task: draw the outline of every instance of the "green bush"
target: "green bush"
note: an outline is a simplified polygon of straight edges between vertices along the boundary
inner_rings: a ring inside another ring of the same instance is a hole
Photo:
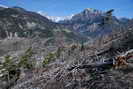
[[[14,61],[12,57],[10,55],[6,55],[8,56],[5,56],[3,64],[3,69],[4,67],[7,71],[11,72],[9,71],[16,70],[17,69],[17,65]]]
[[[19,67],[30,69],[34,67],[34,63],[36,63],[32,60],[31,59],[31,58],[33,54],[32,48],[29,48],[29,50],[28,48],[23,56],[22,55],[18,64]]]
[[[59,47],[56,52],[57,53],[55,53],[57,58],[59,58],[60,57],[62,52],[64,49],[60,47]]]
[[[84,51],[85,50],[85,46],[83,42],[82,41],[80,51]]]
[[[4,69],[4,71],[2,71],[3,78],[9,81],[13,78],[18,79],[18,77],[20,74],[19,67],[18,69],[17,63],[14,62],[13,58],[9,55],[8,55],[4,57],[4,62],[0,65],[2,65],[0,69],[2,69],[0,70]]]
[[[54,61],[56,58],[56,54],[54,53],[49,53],[45,58],[43,61],[43,67],[44,67],[48,64],[50,63],[48,62]]]

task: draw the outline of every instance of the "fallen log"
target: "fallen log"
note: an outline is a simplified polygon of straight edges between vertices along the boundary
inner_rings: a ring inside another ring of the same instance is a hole
[[[124,54],[118,56],[114,58],[108,59],[103,62],[99,62],[88,64],[86,64],[76,65],[68,68],[69,72],[70,71],[74,69],[81,69],[90,68],[94,68],[101,69],[99,68],[105,69],[113,67],[117,68],[115,67],[121,67],[126,65],[127,67],[128,62],[127,64],[127,60],[133,57],[133,49],[132,49],[128,51]]]
[[[94,68],[99,68],[97,69],[103,68],[104,69],[109,68],[113,66],[113,59],[109,59],[107,62],[107,60],[104,62],[99,62],[88,64],[86,64],[76,65],[68,68],[67,70],[72,71],[70,70],[77,69],[87,69],[85,68],[89,69]]]

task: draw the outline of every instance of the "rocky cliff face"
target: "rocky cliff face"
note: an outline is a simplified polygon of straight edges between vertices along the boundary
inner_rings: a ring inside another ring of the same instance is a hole
[[[109,34],[114,31],[118,31],[120,28],[121,27],[119,26],[124,27],[119,19],[118,20],[115,16],[111,16],[111,21],[107,23],[106,24],[106,21],[104,25],[103,22],[104,20],[108,20],[108,18],[106,18],[106,12],[104,12],[94,9],[88,8],[83,11],[73,16],[71,20],[63,21],[59,22],[61,23],[69,26],[72,28],[73,28],[73,30],[78,32],[86,36],[94,38],[100,36],[100,35]]]

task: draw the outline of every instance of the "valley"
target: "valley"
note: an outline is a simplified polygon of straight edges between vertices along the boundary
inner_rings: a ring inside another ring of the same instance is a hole
[[[133,84],[132,86],[133,78],[133,68],[132,59],[133,51],[132,53],[133,45],[133,19],[129,19],[125,18],[120,19],[113,15],[114,10],[112,9],[105,12],[91,8],[87,8],[80,12],[72,16],[71,19],[64,19],[56,22],[40,14],[35,12],[29,11],[20,7],[0,7],[0,89],[133,89]]]

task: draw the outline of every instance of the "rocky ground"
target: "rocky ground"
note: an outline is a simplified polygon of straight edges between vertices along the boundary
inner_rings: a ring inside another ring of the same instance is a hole
[[[133,89],[133,84],[132,86],[133,80],[133,67],[131,63],[127,68],[115,69],[111,68],[113,67],[105,68],[100,68],[102,69],[95,67],[88,67],[86,68],[76,67],[70,70],[71,66],[70,68],[69,64],[63,63],[55,63],[50,65],[46,68],[39,69],[37,70],[33,70],[31,75],[28,79],[28,75],[27,75],[23,78],[18,80],[17,84],[13,87],[10,89]],[[77,65],[80,66],[82,65]]]
[[[104,60],[112,58],[113,60],[116,53],[114,50],[109,50],[108,48],[110,47],[102,47],[105,49],[98,51],[96,51],[91,47],[84,45],[83,50],[80,49],[82,49],[82,45],[74,45],[76,44],[65,47],[60,53],[60,57],[59,57],[55,59],[50,62],[44,67],[40,66],[43,64],[37,64],[31,69],[21,69],[21,73],[19,77],[16,81],[9,85],[8,86],[8,82],[5,82],[1,80],[0,85],[0,89],[133,89],[133,84],[132,86],[133,78],[133,64],[129,63],[127,68],[123,67],[118,69],[114,69],[112,65],[112,64],[107,65],[103,66],[99,63],[103,63]],[[34,53],[30,60],[34,61],[31,59],[36,59],[36,63],[40,60],[47,60],[45,59],[52,51],[52,53],[57,52],[58,48],[54,46],[44,46],[42,40],[40,44],[38,41],[31,44],[30,45],[30,41],[23,39],[22,40],[18,39],[19,41],[15,40],[15,41],[8,40],[8,45],[6,41],[1,42],[2,47],[1,45],[0,49],[5,51],[5,53],[15,57],[16,60],[20,60],[20,58],[24,53],[25,55],[25,50],[30,46],[34,47],[33,48],[33,53]],[[110,56],[112,51],[114,51],[112,55],[114,56]],[[17,42],[19,42],[15,45],[13,44]],[[94,55],[91,55],[95,53],[99,53]],[[8,52],[9,48],[11,50]],[[24,45],[20,45],[18,44],[23,44]],[[15,46],[14,48],[11,46]],[[17,49],[13,49],[16,48],[17,46]],[[42,59],[40,58],[43,57]]]

